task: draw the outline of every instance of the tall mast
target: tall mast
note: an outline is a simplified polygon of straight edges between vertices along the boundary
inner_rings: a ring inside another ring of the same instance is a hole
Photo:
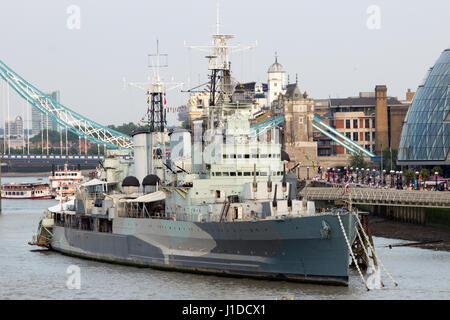
[[[157,45],[156,54],[149,54],[150,59],[149,68],[154,68],[154,75],[152,84],[151,89],[147,91],[148,98],[147,103],[148,101],[147,119],[149,127],[150,132],[164,132],[164,128],[166,124],[166,116],[164,108],[164,103],[163,99],[165,100],[163,89],[163,84],[161,80],[159,72],[161,67],[167,67],[167,64],[160,64],[160,57],[163,56],[167,57],[167,54],[160,54],[159,49],[159,40],[156,41]],[[154,64],[151,57],[154,57],[156,61]]]
[[[208,125],[209,129],[213,129],[216,124],[220,125],[221,121],[220,117],[223,103],[227,101],[231,101],[231,97],[233,92],[233,82],[231,78],[229,55],[233,52],[237,52],[253,48],[257,46],[257,42],[250,45],[228,45],[227,42],[236,36],[229,34],[224,34],[220,33],[219,8],[219,3],[217,3],[216,10],[216,33],[211,36],[213,40],[211,45],[203,46],[187,46],[185,41],[185,47],[195,49],[209,54],[205,57],[209,60],[210,80],[210,87],[209,118]]]
[[[165,93],[176,88],[183,86],[183,83],[171,82],[163,81],[160,76],[160,67],[168,67],[167,60],[168,54],[161,54],[159,50],[159,40],[156,40],[156,54],[149,54],[149,68],[153,69],[153,78],[148,77],[148,81],[144,82],[128,82],[123,78],[124,86],[125,88],[127,85],[135,87],[146,92],[147,96],[148,96],[147,101],[148,106],[146,114],[143,119],[147,118],[147,122],[150,132],[164,132],[165,125],[167,124],[166,117],[166,112],[164,107],[165,103]],[[161,62],[162,58],[166,58],[165,63]]]

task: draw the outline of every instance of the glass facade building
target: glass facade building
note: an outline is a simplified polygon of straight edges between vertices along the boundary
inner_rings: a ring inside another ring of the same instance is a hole
[[[450,49],[445,49],[435,64],[429,71],[425,78],[424,82],[418,88],[408,112],[403,126],[398,155],[398,165],[450,165],[450,156],[449,152],[450,148]]]

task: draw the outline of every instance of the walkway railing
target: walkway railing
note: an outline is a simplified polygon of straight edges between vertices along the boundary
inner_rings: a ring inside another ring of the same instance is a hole
[[[329,201],[338,200],[342,200],[349,201],[351,196],[351,201],[356,204],[380,205],[391,206],[409,206],[432,207],[450,208],[450,192],[428,191],[401,190],[391,189],[350,188],[350,193],[343,194],[343,188],[337,188],[307,187],[300,192],[301,196],[305,197],[309,200],[325,200]]]

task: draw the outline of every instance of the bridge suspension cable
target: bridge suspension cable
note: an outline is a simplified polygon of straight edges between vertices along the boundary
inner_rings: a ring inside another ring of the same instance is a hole
[[[43,114],[49,117],[63,127],[69,130],[79,136],[101,145],[115,149],[129,149],[133,148],[132,138],[129,136],[99,124],[66,107],[45,94],[25,80],[0,60],[0,76],[7,83],[24,99]]]

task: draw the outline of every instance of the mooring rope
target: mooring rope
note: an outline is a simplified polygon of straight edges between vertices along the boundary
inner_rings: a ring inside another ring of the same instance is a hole
[[[359,240],[362,246],[364,251],[367,258],[368,264],[370,259],[371,259],[366,248],[363,243],[363,241],[360,234],[358,229],[356,227],[356,232]],[[379,277],[381,285],[384,287],[384,284],[382,280],[381,279],[381,275],[380,275],[378,270],[375,265],[375,262],[374,264],[374,270],[377,276]]]
[[[360,269],[357,262],[352,250],[351,246],[346,233],[342,222],[339,213],[337,213],[337,215],[341,228],[342,231],[348,247],[354,263],[363,282],[365,286],[368,291],[370,290]]]
[[[354,214],[359,226],[362,231],[365,238],[371,250],[377,261],[378,262],[379,262],[382,267],[384,271],[388,276],[394,284],[396,286],[398,286],[398,284],[387,270],[382,262],[378,257],[373,247],[368,238],[367,234],[366,234],[362,225],[356,213],[352,213]]]

